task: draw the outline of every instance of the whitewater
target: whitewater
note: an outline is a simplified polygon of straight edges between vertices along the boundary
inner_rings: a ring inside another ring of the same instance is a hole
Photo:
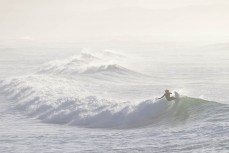
[[[57,153],[92,152],[192,152],[229,152],[229,100],[228,96],[229,88],[229,56],[228,52],[229,46],[224,44],[192,46],[160,45],[162,44],[143,48],[111,48],[106,49],[96,48],[6,48],[0,47],[0,152],[12,153],[17,152],[29,153],[36,152],[48,153],[53,152]],[[163,95],[165,88],[173,92],[177,91],[181,96],[179,103],[169,102],[164,99],[157,99]]]

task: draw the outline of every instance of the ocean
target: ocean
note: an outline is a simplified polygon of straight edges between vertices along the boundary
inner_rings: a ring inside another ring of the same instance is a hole
[[[115,46],[101,48],[97,47],[80,47],[0,47],[0,153],[43,153],[112,152],[116,153],[137,152],[167,153],[180,152],[186,153],[215,152],[225,153],[229,152],[229,100],[228,96],[229,90],[229,44],[182,45],[158,43],[144,46],[119,47]],[[169,89],[174,95],[175,90],[181,95],[179,103],[158,98],[163,95],[165,89]]]

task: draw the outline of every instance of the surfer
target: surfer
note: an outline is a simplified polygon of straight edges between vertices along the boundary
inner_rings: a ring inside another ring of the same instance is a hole
[[[166,97],[167,101],[171,101],[177,99],[174,97],[169,97],[171,96],[169,95],[173,93],[169,92],[169,90],[165,90],[165,92],[163,96],[157,99],[163,99],[161,98]]]

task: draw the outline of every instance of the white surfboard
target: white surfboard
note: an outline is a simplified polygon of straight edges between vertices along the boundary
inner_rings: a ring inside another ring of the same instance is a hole
[[[175,95],[175,99],[176,97],[175,101],[177,104],[180,100],[180,96],[179,93],[175,92],[174,91]]]

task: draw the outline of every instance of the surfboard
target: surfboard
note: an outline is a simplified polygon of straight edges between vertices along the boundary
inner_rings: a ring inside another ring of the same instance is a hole
[[[177,104],[180,100],[180,96],[179,93],[175,92],[174,91],[175,95],[175,99],[176,97],[175,101]]]

